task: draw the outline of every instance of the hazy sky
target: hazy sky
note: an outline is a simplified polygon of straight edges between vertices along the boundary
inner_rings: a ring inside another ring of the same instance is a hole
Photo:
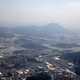
[[[78,27],[79,29],[80,23],[80,0],[0,0],[0,23],[3,24],[3,23],[8,24],[19,24],[34,23],[43,23],[52,22],[56,22],[66,25],[64,26],[69,26],[70,28],[70,26],[74,28],[74,26],[76,26],[75,28]]]

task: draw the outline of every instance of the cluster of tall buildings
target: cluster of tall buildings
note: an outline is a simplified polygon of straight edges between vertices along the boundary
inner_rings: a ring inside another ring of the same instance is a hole
[[[2,72],[0,72],[0,80],[80,80],[80,77],[73,72],[68,69],[62,69],[58,67],[55,66],[55,65],[48,63],[47,63],[46,67],[47,65],[47,69],[44,69],[44,67],[39,66],[34,69],[29,69],[31,68],[27,69],[22,69],[10,71]]]

